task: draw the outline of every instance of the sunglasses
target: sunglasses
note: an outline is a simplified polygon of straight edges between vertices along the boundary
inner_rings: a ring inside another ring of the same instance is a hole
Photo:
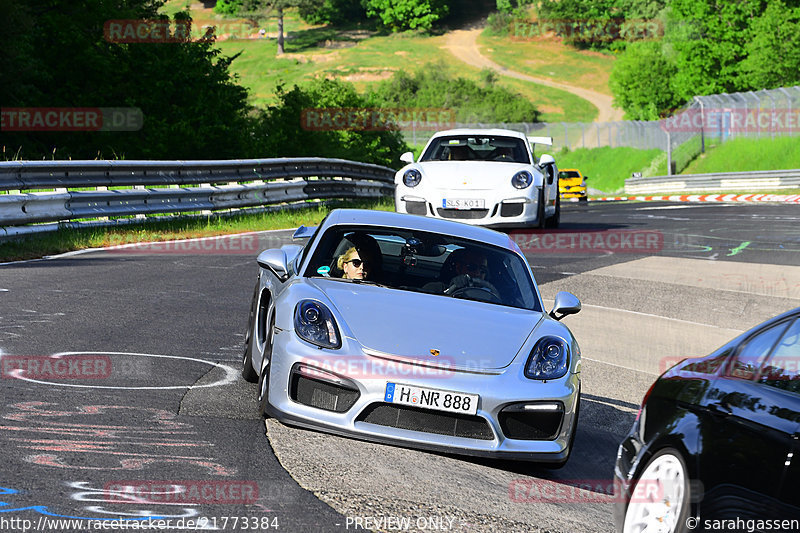
[[[465,268],[469,271],[474,272],[478,272],[485,275],[488,274],[488,270],[487,266],[473,263],[467,263],[466,265],[465,263]]]
[[[352,263],[352,265],[356,268],[358,268],[364,265],[364,268],[367,268],[367,263],[364,261],[360,259],[353,259],[351,260],[343,262],[346,263]]]

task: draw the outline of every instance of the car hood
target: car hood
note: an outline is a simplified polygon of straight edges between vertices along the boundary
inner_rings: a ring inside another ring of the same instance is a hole
[[[317,286],[334,306],[355,338],[367,353],[393,359],[460,369],[489,370],[504,368],[511,363],[542,318],[542,313],[533,311],[442,296],[332,281],[315,280]],[[437,357],[431,353],[436,350],[440,351]]]
[[[538,172],[530,165],[518,163],[490,162],[479,161],[434,161],[421,163],[417,165],[423,175],[423,180],[430,179],[430,185],[437,188],[471,190],[496,190],[499,183],[510,185],[510,181],[513,175],[521,170],[528,170],[536,176]]]

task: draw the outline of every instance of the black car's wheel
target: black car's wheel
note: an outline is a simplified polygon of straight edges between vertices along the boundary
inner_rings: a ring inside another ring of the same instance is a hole
[[[272,352],[274,335],[275,319],[274,311],[270,314],[268,330],[266,332],[266,339],[264,345],[264,351],[262,359],[262,369],[259,381],[259,391],[258,395],[259,409],[260,414],[264,417],[268,417],[267,409],[268,405],[268,397],[269,379],[271,367]]]
[[[242,363],[242,376],[246,381],[254,383],[258,380],[258,375],[253,367],[252,356],[255,318],[258,298],[258,291],[260,284],[257,279],[249,315]]]
[[[628,505],[625,515],[623,533],[647,531],[656,531],[668,533],[675,533],[684,531],[690,512],[690,497],[689,474],[680,452],[673,448],[664,448],[652,457],[635,483],[630,489],[630,493],[634,495]]]

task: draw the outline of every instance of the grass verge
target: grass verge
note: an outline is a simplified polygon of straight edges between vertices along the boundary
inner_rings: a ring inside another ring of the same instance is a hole
[[[316,225],[335,207],[346,207],[390,211],[394,210],[393,199],[388,198],[377,201],[339,201],[307,208],[226,216],[210,215],[206,217],[183,217],[164,220],[149,219],[140,223],[119,226],[72,229],[66,228],[53,232],[31,235],[18,240],[0,241],[0,262],[33,259],[77,250],[141,242],[157,242],[277,229],[285,229]]]
[[[709,142],[705,154],[701,154],[684,169],[683,174],[693,174],[723,172],[741,172],[767,170],[777,170],[796,169],[800,168],[800,137],[778,137],[774,139],[756,139],[740,138],[730,140],[724,143],[713,145],[709,148]]]
[[[644,172],[663,152],[657,149],[645,150],[623,147],[603,147],[591,149],[582,148],[571,151],[561,151],[555,156],[559,169],[577,168],[588,178],[587,186],[593,189],[612,193],[623,190],[625,179],[630,178],[633,172]]]

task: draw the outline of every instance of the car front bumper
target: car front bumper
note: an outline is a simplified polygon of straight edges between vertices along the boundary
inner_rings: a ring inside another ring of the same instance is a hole
[[[484,207],[479,209],[449,209],[444,207],[444,197],[440,195],[422,197],[406,193],[398,195],[395,200],[395,207],[397,212],[453,220],[467,224],[484,226],[496,228],[503,227],[526,227],[539,224],[538,215],[538,192],[533,198],[529,197],[489,198],[482,196],[476,198],[484,201]],[[465,193],[460,193],[460,197],[470,197]]]
[[[338,351],[322,350],[300,341],[292,331],[280,331],[275,337],[269,384],[269,415],[288,424],[371,441],[465,455],[556,463],[563,462],[568,456],[580,385],[580,373],[568,374],[562,379],[545,382],[524,378],[522,364],[514,362],[504,369],[488,371],[464,371],[438,368],[383,358],[361,352],[356,356],[347,356],[347,346],[356,346],[354,339],[344,339],[343,349]],[[411,408],[385,402],[387,382],[479,395],[477,414],[457,420],[449,414],[428,409]],[[546,439],[508,438],[503,431],[509,427],[508,412],[522,404],[563,405],[555,432]],[[321,368],[335,377],[330,380],[320,372],[314,382],[323,384],[311,393],[301,393],[299,382],[309,376],[298,376],[298,366]],[[405,426],[374,422],[379,411],[407,420]],[[353,393],[343,393],[339,400],[346,410],[337,412],[335,379]],[[459,423],[462,427],[479,428],[480,436],[459,436]]]

